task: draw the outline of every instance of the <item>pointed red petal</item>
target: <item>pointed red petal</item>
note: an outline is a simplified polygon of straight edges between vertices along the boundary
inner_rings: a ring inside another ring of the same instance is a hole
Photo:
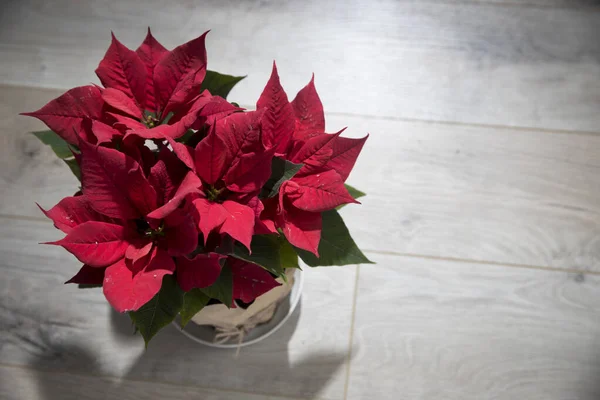
[[[71,283],[89,285],[95,285],[102,284],[104,278],[105,272],[105,268],[101,268],[91,267],[88,265],[83,265],[79,272],[69,280],[65,284]]]
[[[93,221],[89,221],[77,226],[70,231],[65,238],[51,244],[60,245],[77,257],[78,260],[93,267],[105,267],[115,262],[124,256],[127,248],[129,244],[126,240],[126,229],[122,226],[103,222]]]
[[[256,298],[274,288],[281,285],[272,277],[270,273],[257,265],[232,258],[229,258],[228,262],[232,270],[233,276],[233,298],[241,300],[246,303],[250,303]]]
[[[257,109],[266,108],[262,122],[263,134],[263,139],[267,147],[275,147],[276,154],[285,154],[294,131],[295,125],[295,121],[294,110],[289,102],[286,94],[280,83],[275,62],[274,62],[271,76],[256,105]]]
[[[63,199],[56,205],[47,212],[38,205],[38,206],[46,216],[54,222],[55,227],[59,229],[65,233],[69,233],[75,227],[85,222],[94,220],[107,222],[108,218],[105,217],[93,210],[85,196],[75,196],[73,197],[67,197]]]
[[[233,163],[239,157],[243,154],[254,152],[264,151],[264,147],[261,136],[261,120],[264,112],[259,111],[252,111],[254,112],[236,113],[217,121],[215,125],[215,132],[223,141],[228,152],[228,161]]]
[[[223,178],[229,190],[239,193],[258,193],[270,177],[271,173],[271,161],[274,155],[275,150],[273,147],[271,150],[244,154],[239,157]]]
[[[158,249],[153,251],[151,260],[145,268],[134,275],[123,259],[108,267],[106,270],[103,287],[104,294],[110,304],[119,312],[136,311],[155,296],[159,291],[161,287],[163,277],[168,274],[172,274],[175,269],[175,265],[173,259],[165,252]]]
[[[281,222],[284,235],[291,244],[297,247],[311,252],[318,257],[318,246],[320,241],[322,225],[322,218],[320,213],[303,211],[290,206],[286,212]]]
[[[182,143],[177,142],[171,138],[167,138],[168,141],[177,157],[190,169],[195,172],[194,152],[193,148]]]
[[[144,257],[148,255],[152,248],[153,244],[151,240],[147,239],[146,240],[142,239],[132,240],[125,253],[125,258],[126,258],[132,261],[132,263],[135,263]]]
[[[324,134],[312,137],[307,139],[302,146],[296,146],[290,154],[290,160],[295,163],[302,163],[306,165],[302,169],[308,169],[322,166],[328,162],[332,155],[333,151],[330,145],[343,131],[343,130],[334,134]]]
[[[199,222],[198,227],[204,236],[205,244],[211,231],[221,226],[224,222],[228,215],[228,214],[223,205],[217,203],[211,202],[204,198],[199,198],[193,201],[194,206],[198,212],[199,216]]]
[[[165,218],[164,238],[159,242],[168,252],[171,256],[181,256],[189,254],[195,250],[198,245],[198,231],[193,217],[185,207],[182,209],[177,209]]]
[[[111,88],[106,88],[102,93],[102,97],[105,102],[112,107],[130,116],[138,119],[142,119],[142,114],[139,108],[135,103],[133,99],[129,97],[123,92],[119,90]]]
[[[209,98],[203,96],[199,96],[192,101],[188,108],[181,111],[182,118],[176,119],[169,120],[169,124],[163,124],[153,128],[131,132],[147,139],[159,138],[163,138],[167,137],[176,139],[184,135],[192,126],[196,121],[201,110],[210,100]]]
[[[261,139],[260,124],[262,116],[261,112],[235,113],[217,121],[209,135],[198,144],[195,154],[196,170],[201,178],[207,183],[212,185],[220,179],[225,179],[228,185],[232,185],[232,189],[244,192],[249,188],[241,189],[247,185],[262,186],[268,177],[263,180],[267,167],[270,172],[270,158],[273,152],[265,155],[265,149]],[[251,176],[242,177],[252,171],[256,164],[264,161],[267,164],[256,171],[257,180]],[[236,179],[240,179],[239,185],[236,185]],[[264,159],[255,157],[264,157]]]
[[[162,108],[161,115],[166,116],[169,112],[173,111],[179,106],[186,103],[193,96],[198,93],[201,84],[206,74],[206,60],[205,39],[207,32],[195,39],[177,47],[163,57],[156,65],[154,72],[154,84],[157,91],[157,97],[160,108]]]
[[[339,205],[351,203],[358,203],[348,192],[344,185],[343,181],[339,174],[333,170],[300,177],[294,177],[293,182],[299,186],[297,193],[291,199],[291,203],[296,207],[306,211],[321,212],[333,209]],[[284,182],[283,186],[289,182]]]
[[[151,168],[148,180],[156,192],[157,193],[158,203],[162,205],[165,203],[165,190],[174,190],[173,184],[170,178],[165,164],[163,160],[158,160]]]
[[[147,71],[146,86],[145,84],[146,92],[145,97],[146,101],[143,105],[145,109],[154,112],[158,111],[158,107],[156,99],[153,76],[155,67],[158,63],[169,51],[161,45],[151,34],[150,28],[148,28],[148,32],[144,41],[136,51],[137,54],[145,65]]]
[[[216,253],[210,253],[206,254],[197,254],[194,258],[190,259],[186,257],[180,257],[176,259],[177,269],[177,279],[180,287],[186,292],[194,288],[203,288],[212,285],[218,278],[221,272],[221,267],[220,260],[227,257]]]
[[[227,233],[234,239],[242,243],[251,252],[250,245],[254,229],[255,214],[253,209],[249,207],[233,201],[225,201],[222,205],[227,213],[226,218],[220,229],[220,233]]]
[[[296,125],[294,135],[294,140],[305,140],[310,137],[323,133],[325,128],[325,122],[324,118],[323,107],[314,85],[314,74],[308,85],[301,89],[291,104],[294,110],[296,117]]]
[[[204,124],[213,124],[216,119],[220,119],[237,111],[245,110],[243,108],[237,107],[221,97],[217,96],[212,96],[208,90],[204,90],[201,94],[196,96],[186,104],[178,109],[178,112],[169,120],[169,124],[175,124],[185,118],[191,111],[197,119],[191,127],[193,129],[201,129]]]
[[[198,121],[191,127],[194,129],[200,129],[203,124],[213,125],[217,120],[227,116],[235,112],[244,110],[243,108],[237,107],[230,103],[226,100],[218,96],[212,96],[209,101],[202,108],[198,114]],[[206,91],[202,93],[206,95]]]
[[[53,100],[37,111],[28,113],[23,113],[23,115],[31,116],[39,119],[66,141],[71,144],[77,145],[79,140],[78,135],[82,128],[81,126],[83,119],[99,120],[102,116],[102,110],[104,102],[101,97],[101,91],[97,86],[90,85],[71,89],[59,97]]]
[[[83,129],[89,131],[96,139],[96,144],[109,143],[115,138],[122,137],[121,132],[102,122],[94,120],[85,120],[82,125]],[[89,135],[86,137],[90,137]]]
[[[145,65],[137,54],[119,42],[113,34],[111,44],[104,57],[95,71],[100,80],[105,87],[119,90],[141,105],[145,104],[145,92],[147,80],[147,71]]]
[[[265,208],[262,201],[256,196],[248,200],[247,206],[253,209],[255,214],[255,221],[254,234],[256,235],[277,233],[277,231],[272,220],[267,219],[265,214],[265,218],[261,217]]]
[[[148,129],[145,124],[128,116],[118,114],[110,112],[105,113],[116,121],[113,126],[121,131],[125,132],[130,130],[134,130],[138,131]]]
[[[186,167],[177,157],[173,152],[166,147],[163,147],[158,154],[159,159],[151,168],[150,173],[148,178],[158,195],[159,205],[166,204],[174,195],[188,172]]]
[[[324,166],[324,168],[330,168],[336,171],[341,177],[344,182],[347,179],[368,137],[368,134],[365,138],[357,139],[338,137],[327,146],[331,146],[332,152],[330,158]]]
[[[147,215],[147,218],[158,220],[163,219],[180,206],[187,196],[193,193],[199,193],[202,184],[199,178],[194,173],[190,171],[186,175],[173,197],[165,204]]]
[[[222,177],[229,165],[230,160],[229,151],[224,141],[214,129],[196,146],[194,155],[196,172],[201,177],[203,181],[210,185],[214,185]]]
[[[93,208],[100,213],[113,218],[135,219],[150,212],[156,208],[156,193],[145,178],[140,166],[137,162],[130,157],[116,150],[103,147],[94,146],[82,140],[79,144],[82,154],[82,189]]]

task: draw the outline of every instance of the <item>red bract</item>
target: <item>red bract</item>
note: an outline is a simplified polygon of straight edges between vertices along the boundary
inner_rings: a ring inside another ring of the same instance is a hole
[[[65,199],[46,213],[60,229],[68,233],[64,239],[53,243],[62,246],[86,264],[79,275],[84,275],[89,268],[106,268],[104,276],[104,292],[109,302],[119,311],[136,310],[153,297],[160,289],[163,275],[174,273],[175,264],[172,258],[185,256],[196,249],[198,233],[189,207],[180,206],[187,194],[197,190],[201,182],[165,147],[158,153],[156,162],[151,166],[149,176],[145,176],[142,166],[130,156],[113,149],[95,146],[80,140],[83,195]],[[77,277],[74,281],[83,281]]]
[[[206,241],[211,231],[229,235],[243,244],[250,250],[250,243],[254,230],[256,216],[255,211],[257,196],[270,175],[271,171],[270,166],[275,148],[266,148],[261,138],[261,124],[262,112],[249,112],[245,113],[237,113],[217,121],[208,136],[197,145],[194,154],[194,169],[202,181],[202,195],[193,202],[198,214],[199,227]]]
[[[257,297],[280,285],[266,270],[257,265],[236,259],[230,259],[230,264],[233,274],[233,297],[247,303],[251,302]]]
[[[281,86],[275,63],[272,74],[256,106],[263,107],[268,121],[266,137],[272,142],[277,144],[278,155],[292,162],[304,165],[291,180],[283,183],[280,189],[278,202],[271,199],[266,201],[263,216],[275,228],[281,228],[288,240],[295,246],[312,252],[318,256],[318,247],[321,229],[321,212],[333,209],[343,204],[356,202],[348,192],[344,184],[368,136],[361,139],[353,139],[340,137],[341,131],[336,134],[326,134],[323,108],[314,85],[314,77],[297,95],[290,104],[287,100],[287,96]]]
[[[326,133],[323,108],[312,79],[291,103],[281,85],[275,63],[270,78],[257,103],[257,110],[248,112],[209,91],[225,96],[240,78],[210,71],[207,80],[205,34],[170,51],[164,48],[149,32],[137,51],[130,50],[114,37],[96,72],[103,87],[92,85],[74,88],[31,114],[46,123],[60,138],[52,137],[63,149],[67,142],[74,156],[64,159],[81,180],[81,190],[44,213],[67,236],[51,244],[63,246],[84,265],[67,283],[102,286],[107,301],[119,312],[129,312],[146,340],[179,313],[189,320],[212,296],[229,306],[236,300],[247,303],[278,286],[277,277],[285,278],[286,268],[297,267],[297,248],[308,251],[320,258],[298,251],[307,265],[341,265],[367,262],[333,209],[355,201],[344,185],[367,138],[351,139]],[[139,309],[148,303],[154,316],[150,324],[145,316],[150,308]],[[43,132],[38,137],[50,138],[53,133]],[[334,226],[323,226],[324,222],[336,221]]]
[[[194,288],[204,288],[213,284],[218,278],[221,272],[222,266],[222,260],[228,257],[212,252],[205,254],[199,254],[191,258],[183,257],[177,258],[177,277],[179,285],[184,291],[188,291]]]
[[[124,135],[135,135],[146,139],[179,138],[199,122],[209,121],[217,115],[225,115],[240,109],[221,98],[206,92],[200,94],[200,87],[206,74],[205,34],[170,51],[166,50],[152,35],[149,29],[146,39],[135,52],[129,49],[112,36],[112,43],[95,72],[105,89],[92,85],[72,89],[35,112],[23,114],[38,118],[44,122],[55,132],[70,144],[77,145],[80,137],[94,143],[104,143],[122,139]],[[91,136],[83,125],[86,120],[93,121],[95,127]]]

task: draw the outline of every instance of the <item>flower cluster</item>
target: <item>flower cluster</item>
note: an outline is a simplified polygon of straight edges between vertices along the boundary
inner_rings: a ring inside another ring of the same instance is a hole
[[[75,170],[80,174],[81,190],[44,212],[66,236],[53,244],[61,245],[84,264],[69,283],[101,286],[108,302],[119,312],[138,313],[144,306],[160,309],[158,293],[167,290],[176,313],[194,314],[212,298],[232,307],[237,299],[247,304],[276,286],[285,269],[298,266],[297,257],[322,260],[322,265],[367,262],[355,245],[341,222],[328,226],[324,218],[339,218],[335,208],[356,201],[345,182],[367,138],[351,139],[325,133],[324,112],[312,79],[290,103],[279,81],[276,65],[254,111],[248,111],[224,99],[239,78],[206,70],[205,34],[172,50],[165,49],[149,32],[137,51],[130,50],[113,36],[112,43],[96,71],[103,87],[92,85],[73,88],[30,115],[43,121],[73,153]],[[333,250],[322,239],[328,229],[338,242]],[[337,253],[351,247],[358,260]],[[137,325],[143,325],[143,318],[133,318]],[[197,301],[182,301],[193,295]]]

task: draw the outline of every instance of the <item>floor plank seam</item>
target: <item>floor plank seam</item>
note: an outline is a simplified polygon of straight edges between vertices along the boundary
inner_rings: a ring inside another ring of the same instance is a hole
[[[594,271],[582,269],[553,267],[528,264],[524,264],[505,262],[501,262],[451,257],[435,256],[422,254],[398,252],[392,251],[369,249],[363,249],[364,252],[376,254],[415,258],[435,260],[438,261],[446,261],[462,263],[468,263],[516,268],[540,270],[555,272],[563,272],[581,274],[600,275],[600,271]],[[29,216],[4,214],[0,214],[0,218],[12,220],[22,220],[36,222],[49,222],[46,218]]]
[[[389,251],[368,249],[363,249],[363,252],[377,254],[413,258],[441,261],[446,261],[458,263],[465,263],[514,268],[540,270],[552,272],[558,272],[579,274],[600,275],[600,271],[594,271],[582,269],[541,266],[536,265],[489,261],[472,259],[467,259],[452,257],[448,257],[427,255]]]
[[[596,136],[600,135],[600,131],[569,130],[561,129],[553,129],[549,128],[508,125],[488,124],[482,123],[441,120],[433,120],[416,118],[389,116],[381,116],[365,114],[361,114],[338,112],[329,112],[325,114],[337,116],[343,116],[351,118],[360,118],[374,120],[383,120],[401,122],[407,122],[431,125],[435,125],[456,126],[470,128],[477,128],[499,130],[511,130],[532,133],[559,134],[569,134],[587,136]]]
[[[4,214],[0,213],[0,218],[5,219],[21,221],[45,222],[50,222],[49,218],[43,217],[30,216],[22,215]]]
[[[357,302],[359,279],[360,269],[360,265],[357,265],[356,273],[355,278],[355,285],[353,294],[353,298],[351,316],[349,338],[348,353],[348,357],[346,367],[346,377],[344,387],[344,400],[348,400],[348,394],[350,379],[352,356],[353,358],[353,343],[354,337],[355,321]]]
[[[466,5],[485,6],[508,7],[528,8],[535,9],[548,9],[570,11],[596,11],[600,10],[600,7],[596,5],[581,5],[577,6],[567,5],[550,4],[544,5],[536,3],[500,2],[502,1],[495,2],[472,0],[458,0],[454,1],[450,0],[440,0],[438,1],[435,0],[431,1],[423,1],[423,3],[453,5]]]
[[[470,122],[466,122],[442,120],[433,120],[417,118],[390,116],[382,116],[366,114],[362,114],[339,112],[327,112],[326,115],[338,116],[354,118],[360,118],[374,120],[406,122],[434,125],[442,125],[466,127],[501,130],[510,130],[534,133],[559,134],[570,134],[588,136],[596,136],[600,135],[600,131],[571,130],[536,127],[490,124]],[[63,88],[54,88],[38,86],[29,86],[21,84],[0,83],[0,87],[21,88],[25,89],[44,90],[50,91],[61,90],[66,90]],[[255,105],[241,104],[241,108],[254,109]]]
[[[569,130],[561,129],[542,128],[523,126],[504,125],[454,121],[440,120],[390,116],[382,116],[366,114],[349,113],[341,112],[326,112],[326,116],[328,115],[341,117],[358,118],[373,120],[404,122],[417,123],[431,125],[456,126],[470,128],[478,128],[498,130],[512,130],[533,133],[556,134],[569,134],[587,136],[596,136],[600,135],[600,131]],[[249,109],[253,108],[254,106],[241,104],[241,107]]]
[[[107,375],[76,373],[69,371],[53,370],[53,371],[35,368],[24,365],[19,365],[0,362],[0,367],[11,368],[26,371],[33,371],[39,373],[50,375],[64,375],[85,378],[91,378],[104,379],[119,382],[146,383],[170,386],[182,389],[183,388],[203,390],[245,395],[278,397],[283,399],[294,400],[334,400],[336,399],[321,397],[300,397],[271,393],[257,392],[253,392],[212,387],[200,386],[195,386],[152,379],[139,379],[123,378]]]

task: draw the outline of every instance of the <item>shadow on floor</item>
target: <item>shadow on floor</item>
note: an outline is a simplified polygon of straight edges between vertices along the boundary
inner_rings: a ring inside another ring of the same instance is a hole
[[[188,387],[197,387],[239,392],[224,395],[223,399],[240,399],[240,391],[274,396],[281,395],[311,399],[319,397],[329,382],[346,363],[346,354],[323,352],[315,354],[289,354],[288,345],[294,334],[301,315],[300,305],[282,328],[263,342],[243,348],[237,356],[235,350],[209,348],[194,342],[179,332],[175,326],[167,327],[154,338],[146,351],[140,351],[134,362],[115,355],[115,365],[128,360],[129,364],[120,375],[118,368],[111,372],[107,365],[112,365],[105,349],[94,349],[101,343],[75,344],[54,348],[50,357],[35,357],[31,366],[38,371],[37,382],[41,400],[66,400],[86,398],[111,399],[118,395],[125,399],[124,393],[131,392],[132,381],[166,382],[178,384],[182,386],[170,385],[172,398],[184,398]],[[116,348],[140,347],[141,337],[133,334],[133,329],[128,316],[112,312],[110,319],[113,337],[107,339],[106,343],[117,343]],[[89,375],[101,377],[122,375],[123,379],[90,379]],[[42,370],[55,372],[60,371],[68,372],[59,378]],[[149,389],[146,397],[140,393],[131,398],[154,398]],[[103,354],[104,360],[103,366],[95,354]],[[301,351],[295,343],[296,352]]]

